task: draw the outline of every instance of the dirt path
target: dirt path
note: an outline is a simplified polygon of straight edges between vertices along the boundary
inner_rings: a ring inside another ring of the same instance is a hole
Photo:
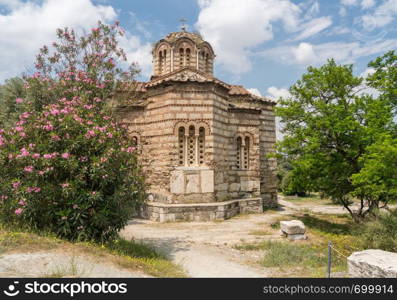
[[[139,240],[152,245],[166,255],[174,262],[182,266],[190,277],[270,277],[269,271],[264,268],[259,268],[256,263],[259,258],[252,254],[248,255],[241,251],[235,249],[231,246],[245,242],[252,242],[264,238],[251,233],[260,230],[266,230],[274,220],[285,214],[293,213],[292,209],[282,209],[278,211],[269,211],[262,214],[254,214],[241,216],[220,222],[194,222],[160,223],[144,220],[134,220],[120,233],[124,238]],[[279,238],[278,233],[273,238]]]
[[[337,214],[343,214],[347,212],[341,206],[326,205],[297,205],[287,201],[281,196],[279,200],[280,210],[267,211],[262,214],[254,214],[238,216],[228,220],[217,222],[191,222],[159,223],[140,219],[132,221],[120,234],[125,238],[138,240],[152,245],[157,249],[168,256],[173,262],[182,266],[189,276],[194,277],[271,277],[271,271],[257,266],[262,254],[254,251],[239,251],[232,247],[236,244],[258,242],[267,239],[280,239],[279,233],[273,230],[273,234],[269,236],[270,225],[284,215],[290,215],[299,212],[310,211],[314,213]],[[264,234],[260,235],[261,230]]]
[[[17,253],[5,254],[0,256],[0,277],[113,277],[150,277],[142,272],[136,271],[136,272],[124,269],[107,262],[103,261],[101,257],[95,257],[79,254],[66,253],[59,251],[38,251],[40,252],[22,253]]]

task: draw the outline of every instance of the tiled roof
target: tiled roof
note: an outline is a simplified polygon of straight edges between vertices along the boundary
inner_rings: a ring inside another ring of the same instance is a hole
[[[196,69],[189,67],[184,67],[186,68],[179,69],[161,76],[153,77],[150,81],[146,82],[137,82],[136,91],[139,92],[146,92],[148,88],[156,86],[168,81],[170,82],[174,81],[185,82],[189,81],[194,82],[212,82],[218,84],[222,86],[228,90],[228,94],[234,97],[241,96],[245,98],[249,98],[248,100],[269,102],[274,103],[274,101],[268,98],[264,97],[260,97],[253,94],[246,89],[241,85],[230,85],[206,73],[200,71]]]

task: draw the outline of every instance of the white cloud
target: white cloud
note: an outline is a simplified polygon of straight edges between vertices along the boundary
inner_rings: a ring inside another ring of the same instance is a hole
[[[307,9],[306,16],[310,18],[319,13],[320,9],[320,6],[318,1],[314,1],[308,10]]]
[[[297,35],[288,40],[304,40],[321,32],[332,25],[332,20],[330,16],[314,18],[319,12],[319,5],[318,1],[303,2],[299,4],[295,4],[290,0],[197,0],[200,7],[200,12],[195,26],[214,48],[217,55],[216,63],[220,65],[233,74],[238,75],[250,71],[252,67],[251,59],[258,47],[274,39],[274,26],[284,29],[288,33]],[[307,56],[314,53],[303,53],[311,49],[306,44],[302,44],[300,49],[297,49],[296,58],[303,62],[308,60]]]
[[[367,9],[372,7],[376,4],[375,1],[376,0],[362,0],[361,5],[362,9]]]
[[[353,6],[358,5],[358,0],[341,0],[341,4],[347,6]]]
[[[112,6],[95,4],[89,0],[70,1],[68,0],[56,0],[34,1],[26,2],[18,0],[0,0],[0,4],[7,9],[0,12],[0,52],[2,56],[0,63],[0,82],[9,77],[19,75],[32,65],[35,55],[40,47],[45,44],[50,44],[55,38],[55,29],[61,27],[67,27],[74,28],[78,32],[86,31],[95,26],[98,20],[109,23],[115,20],[118,15]],[[145,49],[145,45],[141,45],[135,41],[133,36],[129,35],[129,39],[133,44],[129,47],[139,53],[138,48],[142,51]],[[139,46],[143,46],[142,50]]]
[[[286,88],[279,88],[272,86],[267,89],[267,97],[275,101],[276,101],[281,97],[285,98],[290,97],[291,94],[290,93]]]
[[[381,28],[393,22],[397,14],[397,0],[386,0],[380,5],[376,8],[372,14],[367,14],[361,17],[361,23],[364,29],[369,30],[373,30],[377,28]]]
[[[363,83],[359,88],[359,95],[368,94],[374,97],[378,97],[380,94],[380,92],[378,90],[368,86],[365,81],[365,80],[367,77],[375,72],[375,69],[369,67],[365,69],[359,76],[364,78],[364,82]]]
[[[345,17],[347,14],[347,9],[343,6],[341,6],[339,10],[339,14],[341,17]]]
[[[138,63],[139,67],[141,70],[141,74],[145,77],[149,77],[152,73],[152,52],[151,54],[152,47],[150,43],[143,44],[139,38],[130,34],[127,32],[125,36],[120,39],[120,46],[125,50],[128,62],[131,63],[133,62]]]
[[[370,75],[374,73],[375,73],[375,69],[370,67],[366,68],[359,76],[365,78],[366,78]]]
[[[314,19],[313,19],[306,23],[306,24],[302,25],[303,31],[293,40],[302,40],[312,36],[322,31],[327,28],[332,24],[332,20],[331,17],[322,17]]]
[[[256,96],[262,97],[260,96],[262,96],[260,91],[258,89],[254,88],[248,88],[247,90],[252,94]]]
[[[332,42],[319,44],[301,43],[297,46],[284,46],[278,47],[262,52],[263,56],[272,58],[278,61],[284,62],[286,64],[293,64],[300,65],[305,67],[309,65],[318,65],[326,62],[326,59],[333,58],[340,63],[354,63],[358,58],[380,53],[383,53],[389,50],[397,48],[397,39],[390,39],[379,42],[367,44],[363,44],[358,42]]]
[[[296,30],[299,21],[298,18],[300,11],[299,7],[288,0],[247,0],[243,1],[239,0],[198,0],[200,11],[196,27],[213,46],[217,54],[217,63],[222,64],[230,73],[239,74],[249,71],[251,69],[250,54],[250,49],[272,39],[273,37],[273,22],[281,22],[285,30],[290,31]]]
[[[295,60],[300,64],[309,64],[312,62],[317,60],[317,57],[314,51],[313,47],[314,46],[309,43],[300,43],[297,48],[292,48],[292,53]]]

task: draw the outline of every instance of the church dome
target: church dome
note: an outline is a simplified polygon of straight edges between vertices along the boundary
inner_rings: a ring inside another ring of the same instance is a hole
[[[213,76],[213,64],[215,56],[214,52],[210,44],[204,40],[200,34],[189,32],[184,30],[179,32],[172,32],[155,44],[152,52],[154,67],[154,76],[160,76],[187,67],[193,68]]]

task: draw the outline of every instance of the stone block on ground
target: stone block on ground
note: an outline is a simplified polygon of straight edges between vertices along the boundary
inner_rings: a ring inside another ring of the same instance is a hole
[[[293,220],[291,221],[280,221],[280,227],[282,235],[286,237],[290,240],[304,240],[308,238],[305,234],[305,226],[302,221],[297,220]]]
[[[290,221],[280,221],[280,228],[282,232],[288,235],[304,234],[306,230],[305,231],[305,226],[302,221],[296,220],[292,220]]]
[[[397,278],[397,253],[374,249],[370,249],[362,251],[353,253],[347,258],[349,275],[350,277],[363,278]]]

